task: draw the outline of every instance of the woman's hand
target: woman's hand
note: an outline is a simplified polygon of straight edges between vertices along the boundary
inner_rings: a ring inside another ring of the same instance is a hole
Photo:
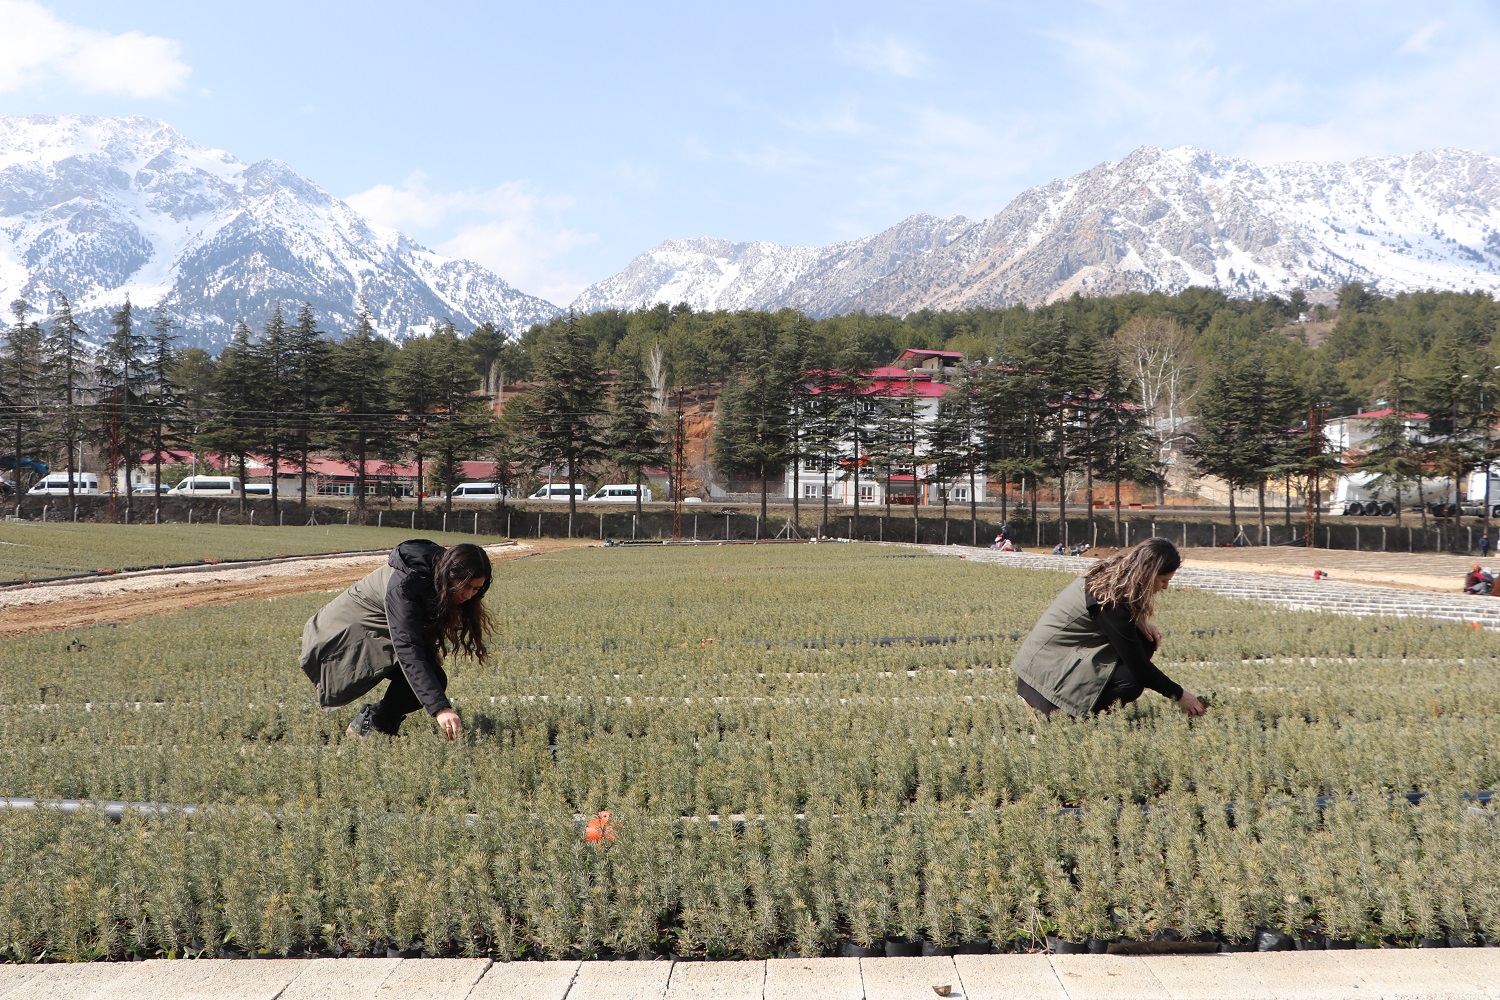
[[[448,740],[456,740],[463,731],[463,725],[457,712],[451,708],[445,708],[437,713],[435,718],[441,730]]]
[[[1204,714],[1206,709],[1202,702],[1191,692],[1185,690],[1178,700],[1179,707],[1189,716],[1200,716]]]
[[[1161,631],[1153,624],[1147,623],[1140,626],[1140,629],[1153,646],[1153,652],[1159,650],[1162,638]]]

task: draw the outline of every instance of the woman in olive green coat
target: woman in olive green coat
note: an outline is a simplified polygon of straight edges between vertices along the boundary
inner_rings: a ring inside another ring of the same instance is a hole
[[[1148,687],[1173,700],[1190,716],[1204,713],[1202,701],[1166,676],[1151,660],[1161,641],[1161,634],[1152,622],[1155,594],[1165,590],[1182,561],[1176,547],[1166,539],[1150,538],[1126,551],[1102,560],[1062,591],[1029,634],[1013,662],[1018,694],[1029,706],[1048,715],[1059,708],[1078,718],[1135,701]]]

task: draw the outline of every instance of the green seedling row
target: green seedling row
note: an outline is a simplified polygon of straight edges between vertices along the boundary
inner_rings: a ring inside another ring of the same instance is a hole
[[[894,560],[878,546],[572,551],[501,565],[488,599],[500,627],[490,663],[450,662],[451,694],[469,729],[460,743],[444,743],[421,716],[396,741],[357,742],[342,732],[353,710],[320,711],[295,663],[301,624],[328,595],[193,610],[129,624],[12,640],[0,652],[0,794],[49,799],[126,800],[208,806],[192,816],[0,811],[0,947],[12,960],[201,954],[385,954],[385,949],[512,958],[652,954],[743,956],[828,954],[843,944],[922,939],[940,946],[1035,947],[1047,937],[1138,940],[1168,933],[1245,941],[1259,928],[1334,941],[1500,940],[1500,859],[1493,820],[1462,793],[1500,786],[1500,636],[1444,622],[1334,617],[1180,591],[1162,597],[1163,668],[1210,703],[1209,715],[1191,721],[1158,695],[1094,720],[1037,719],[1017,700],[1008,664],[1022,634],[1069,577],[931,558]],[[817,644],[821,639],[921,635],[967,636],[949,644]],[[576,820],[608,809],[614,839],[588,844]],[[759,817],[714,828],[707,816]]]

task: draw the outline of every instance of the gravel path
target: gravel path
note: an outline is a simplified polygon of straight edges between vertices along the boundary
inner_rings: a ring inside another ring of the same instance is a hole
[[[1174,575],[1173,587],[1199,589],[1226,596],[1270,602],[1291,608],[1346,614],[1428,618],[1478,624],[1487,629],[1500,631],[1500,598],[1472,596],[1459,593],[1448,594],[1402,588],[1278,575],[1186,565]],[[941,555],[958,555],[969,560],[1030,569],[1055,570],[1082,574],[1094,562],[1089,558],[1023,553],[1004,553],[991,550],[957,550],[953,547],[923,546],[928,552]]]

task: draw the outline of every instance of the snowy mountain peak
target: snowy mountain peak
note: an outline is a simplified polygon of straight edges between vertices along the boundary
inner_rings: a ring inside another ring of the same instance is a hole
[[[590,309],[685,301],[697,308],[798,307],[818,316],[860,309],[903,315],[917,310],[1046,302],[1075,293],[1174,292],[1193,285],[1219,288],[1229,295],[1286,294],[1296,288],[1323,295],[1353,279],[1390,292],[1434,288],[1500,292],[1500,158],[1449,148],[1336,163],[1287,162],[1264,166],[1189,145],[1166,149],[1142,145],[1123,158],[1025,190],[999,213],[979,222],[914,216],[876,236],[818,248],[705,239],[668,241],[638,258],[619,274],[586,290],[573,307]]]
[[[0,118],[0,302],[23,297],[44,308],[53,289],[66,293],[87,329],[102,329],[103,319],[129,295],[138,306],[164,302],[181,324],[190,343],[222,344],[236,320],[261,325],[277,303],[293,313],[304,300],[315,306],[326,329],[351,327],[361,302],[366,300],[380,330],[393,338],[422,331],[447,318],[462,328],[489,321],[505,332],[516,332],[559,313],[555,305],[517,291],[481,266],[435,255],[395,231],[374,226],[347,205],[276,159],[247,165],[223,150],[200,147],[163,122],[144,117],[33,116]]]

